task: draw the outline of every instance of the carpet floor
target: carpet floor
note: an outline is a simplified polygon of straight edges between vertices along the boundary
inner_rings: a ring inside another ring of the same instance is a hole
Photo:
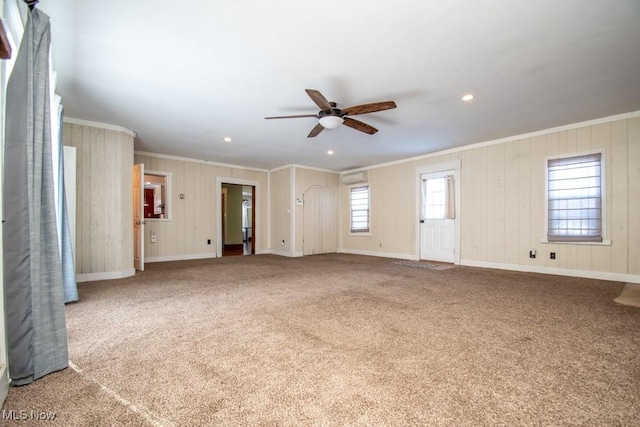
[[[444,270],[406,266],[388,259],[340,254],[288,259],[269,255],[148,264],[146,270],[131,278],[79,284],[80,301],[66,306],[71,367],[28,385],[11,389],[2,410],[5,425],[29,425],[6,417],[24,410],[56,414],[47,425],[198,426],[206,425],[333,426],[481,426],[640,425],[640,309],[614,303],[624,287],[624,283],[455,266]]]

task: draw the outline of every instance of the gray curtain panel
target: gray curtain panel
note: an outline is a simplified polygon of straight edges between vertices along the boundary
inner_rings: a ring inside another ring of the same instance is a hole
[[[47,15],[34,8],[29,16],[14,68],[8,82],[4,170],[4,228],[3,232],[9,372],[14,385],[22,385],[68,366],[67,338],[64,311],[64,296],[55,211],[52,161],[49,80],[50,23]]]

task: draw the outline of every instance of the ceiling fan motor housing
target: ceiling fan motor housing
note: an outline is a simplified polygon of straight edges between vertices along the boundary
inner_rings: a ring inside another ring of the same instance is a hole
[[[322,110],[318,113],[318,117],[321,118],[327,116],[337,116],[341,117],[345,114],[343,114],[341,109],[337,108],[333,108],[330,110]],[[336,103],[335,102],[331,102],[331,107],[336,107]]]

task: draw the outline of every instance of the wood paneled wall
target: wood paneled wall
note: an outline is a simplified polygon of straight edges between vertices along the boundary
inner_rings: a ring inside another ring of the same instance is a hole
[[[306,191],[315,186],[327,188],[330,200],[324,201],[323,212],[334,218],[323,222],[322,233],[326,234],[326,242],[337,242],[338,233],[337,229],[340,174],[307,168],[297,165],[291,165],[270,172],[271,222],[271,249],[273,253],[288,256],[303,256],[304,222],[304,207],[295,203],[296,199],[304,200],[304,195]],[[331,247],[338,245],[331,243]]]
[[[293,194],[291,190],[293,166],[270,172],[271,224],[271,251],[292,256],[292,214],[291,210]]]
[[[348,192],[344,191],[341,200],[341,237],[344,250],[389,254],[416,258],[417,197],[415,171],[418,167],[461,159],[461,258],[464,264],[518,266],[589,272],[618,273],[624,275],[640,275],[640,117],[636,116],[545,133],[497,144],[483,144],[477,147],[368,170],[371,189],[372,210],[371,215],[372,229],[371,236],[350,236],[348,228],[349,209]],[[595,150],[605,150],[606,216],[606,238],[612,241],[610,245],[550,244],[541,243],[545,230],[545,161],[549,156],[570,155]],[[528,258],[531,249],[538,250],[537,259]],[[556,252],[556,260],[550,260],[549,252]]]
[[[220,201],[216,200],[216,181],[219,177],[256,181],[260,183],[260,218],[256,218],[257,238],[256,252],[262,251],[268,248],[267,232],[268,216],[268,205],[267,172],[239,168],[189,160],[135,153],[135,164],[143,163],[147,169],[172,173],[172,192],[173,216],[172,220],[146,220],[145,231],[145,260],[150,261],[212,257],[216,256],[216,243],[221,236],[217,236],[217,226],[221,213]],[[151,232],[156,234],[156,243],[150,243]],[[180,199],[178,194],[184,194],[184,198]]]
[[[77,148],[76,175],[77,179],[76,238],[76,271],[80,282],[86,277],[106,278],[115,277],[124,277],[133,274],[132,176],[133,158],[133,136],[126,132],[70,123],[64,123],[64,144]]]
[[[322,221],[324,225],[317,224],[315,225],[322,228],[321,232],[325,235],[325,241],[331,242],[329,252],[334,252],[337,250],[338,230],[338,204],[340,188],[340,175],[336,173],[314,170],[296,166],[295,171],[295,198],[304,200],[306,192],[315,186],[323,187],[329,190],[327,194],[328,200],[321,201],[324,205],[322,210],[326,217]],[[304,227],[304,214],[305,206],[296,205],[295,209],[296,225],[295,231],[296,235],[296,246],[297,252],[303,251]]]

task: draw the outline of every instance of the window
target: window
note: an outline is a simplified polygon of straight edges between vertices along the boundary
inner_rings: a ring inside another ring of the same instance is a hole
[[[423,193],[424,191],[423,199],[425,203],[423,217],[425,219],[441,219],[445,218],[445,199],[446,177],[442,177],[443,178],[427,179],[423,180]]]
[[[547,238],[549,242],[603,242],[602,226],[603,211],[602,204],[603,189],[602,168],[602,153],[594,153],[580,156],[549,159],[547,164],[548,180],[548,227]]]
[[[171,219],[171,173],[155,171],[145,171],[144,180],[144,215],[145,219]]]
[[[364,185],[360,186],[355,186],[350,188],[350,210],[351,214],[350,221],[350,229],[352,233],[365,233],[370,231],[370,215],[369,217],[370,208],[369,185]]]

